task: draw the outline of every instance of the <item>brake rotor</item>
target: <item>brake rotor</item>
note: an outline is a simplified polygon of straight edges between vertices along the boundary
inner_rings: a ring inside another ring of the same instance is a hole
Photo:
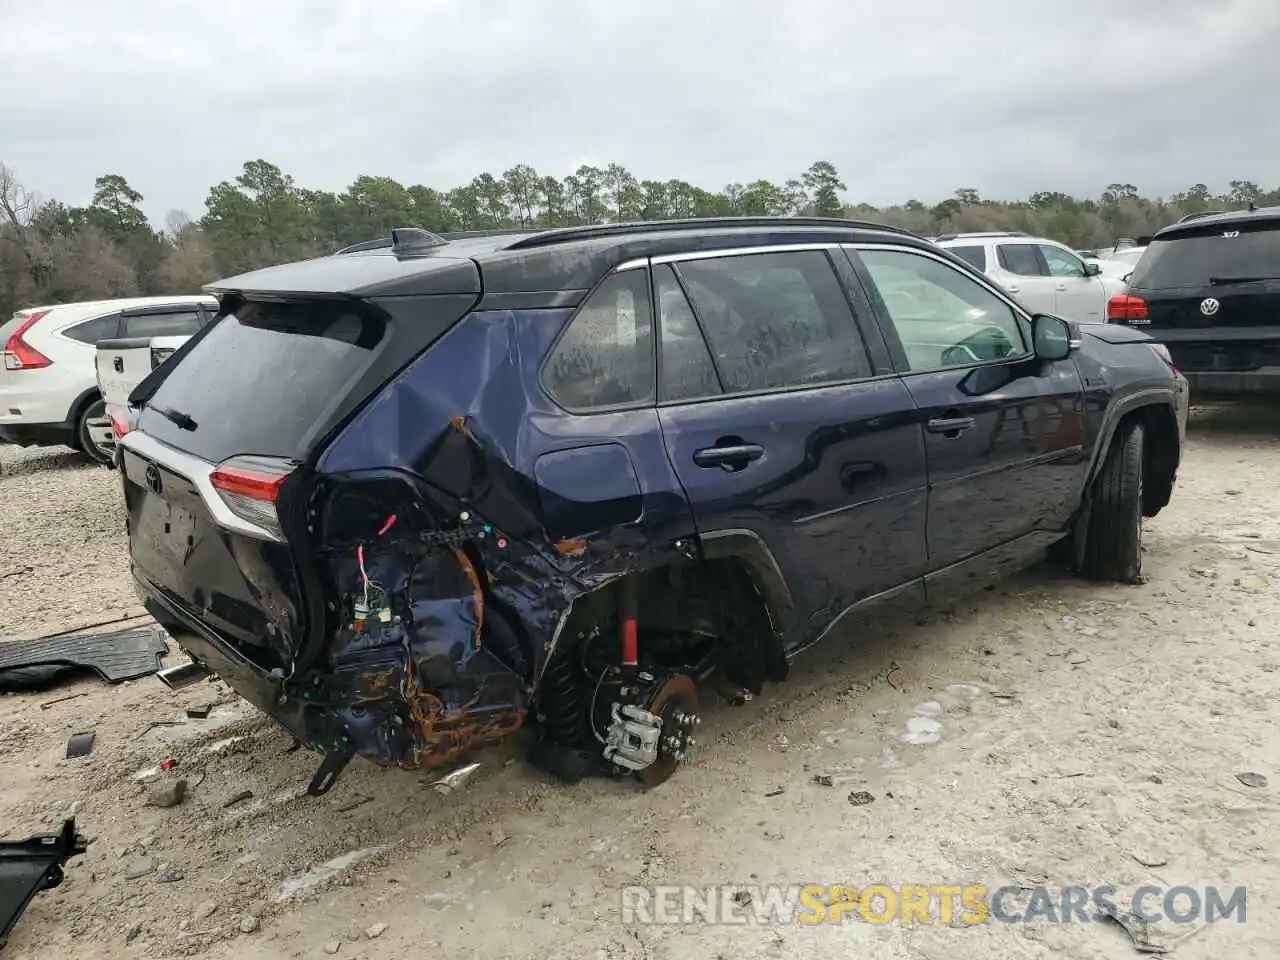
[[[698,708],[698,698],[697,687],[691,678],[680,673],[667,678],[654,689],[644,707],[651,713],[662,718],[662,731],[659,743],[659,757],[652,765],[634,774],[645,786],[652,787],[662,783],[674,773],[680,764],[682,758],[672,749],[667,746],[668,737],[674,737],[684,746],[689,733],[688,728],[677,721],[676,715],[696,716]]]

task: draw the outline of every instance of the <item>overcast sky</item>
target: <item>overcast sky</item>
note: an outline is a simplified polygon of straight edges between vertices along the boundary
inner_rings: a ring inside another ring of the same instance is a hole
[[[29,189],[72,203],[87,203],[97,174],[118,171],[145,196],[145,209],[158,222],[171,207],[199,216],[210,184],[234,177],[248,158],[273,161],[305,186],[339,190],[362,172],[445,189],[523,161],[561,177],[582,163],[620,162],[640,178],[682,178],[712,189],[757,178],[785,181],[819,158],[835,162],[849,188],[848,199],[881,205],[913,198],[934,202],[961,186],[1006,199],[1047,188],[1094,196],[1111,181],[1135,183],[1144,193],[1168,193],[1200,180],[1218,190],[1231,178],[1280,185],[1280,0],[974,0],[774,0],[371,0],[57,0],[0,0],[0,157]]]

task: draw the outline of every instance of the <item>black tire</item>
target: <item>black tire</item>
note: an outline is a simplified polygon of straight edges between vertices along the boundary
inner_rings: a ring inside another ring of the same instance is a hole
[[[105,403],[101,400],[97,400],[90,403],[82,413],[78,421],[76,438],[77,448],[99,463],[106,464],[111,462],[111,456],[100,449],[94,444],[89,431],[89,421],[104,416],[105,412]]]
[[[1108,451],[1101,471],[1094,483],[1081,572],[1087,578],[1133,584],[1142,582],[1143,452],[1144,432],[1142,423],[1134,421],[1121,425]]]

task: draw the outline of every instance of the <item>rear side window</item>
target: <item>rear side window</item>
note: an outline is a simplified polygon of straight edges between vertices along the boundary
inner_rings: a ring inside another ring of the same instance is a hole
[[[331,407],[341,400],[368,365],[386,330],[379,317],[355,312],[349,306],[320,302],[300,303],[246,303],[217,322],[153,393],[142,413],[139,427],[164,442],[214,463],[235,455],[301,456],[307,435]],[[197,426],[185,431],[156,411],[158,407],[189,416]]]
[[[1280,278],[1280,224],[1271,224],[1218,228],[1213,231],[1153,240],[1139,260],[1129,281],[1131,287],[1146,289],[1199,288],[1226,284],[1243,279]]]
[[[543,384],[549,395],[559,404],[570,411],[584,411],[650,402],[654,399],[654,367],[651,306],[647,270],[633,269],[609,276],[584,302],[552,349],[543,372]]]
[[[1011,273],[1023,276],[1038,276],[1047,275],[1048,271],[1037,252],[1036,244],[1000,244],[997,249],[1000,266]]]
[[[981,246],[961,246],[945,248],[952,254],[963,260],[980,271],[985,271],[987,265],[986,250]]]
[[[124,338],[145,338],[165,336],[190,336],[195,334],[200,326],[200,315],[195,311],[127,316],[122,317],[120,336]]]
[[[741,392],[807,386],[858,379],[871,375],[871,364],[845,296],[826,254],[818,250],[741,255],[680,262],[678,272],[711,346],[716,365],[727,392]]]
[[[659,265],[654,272],[654,287],[656,292],[660,333],[660,380],[659,399],[665,402],[678,402],[715,396],[723,392],[710,351],[673,269],[667,265]]]
[[[100,317],[77,324],[63,331],[64,335],[83,343],[95,345],[102,340],[118,336],[120,319],[118,314],[106,317]]]

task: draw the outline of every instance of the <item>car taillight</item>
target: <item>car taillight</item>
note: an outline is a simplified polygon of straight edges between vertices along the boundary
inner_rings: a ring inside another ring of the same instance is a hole
[[[276,506],[280,489],[296,465],[289,461],[263,457],[242,456],[231,458],[219,464],[210,475],[211,483],[229,510],[239,518],[260,528],[274,539],[284,540]]]
[[[12,333],[4,345],[3,352],[5,369],[9,371],[46,368],[52,365],[52,361],[24,341],[23,336],[32,326],[46,315],[49,310],[31,312]]]
[[[120,420],[113,416],[110,418],[113,432],[117,440],[121,439],[130,432],[131,426],[129,422]]]
[[[1119,294],[1110,298],[1107,308],[1107,322],[1144,321],[1148,319],[1147,303],[1143,298],[1126,294]]]

